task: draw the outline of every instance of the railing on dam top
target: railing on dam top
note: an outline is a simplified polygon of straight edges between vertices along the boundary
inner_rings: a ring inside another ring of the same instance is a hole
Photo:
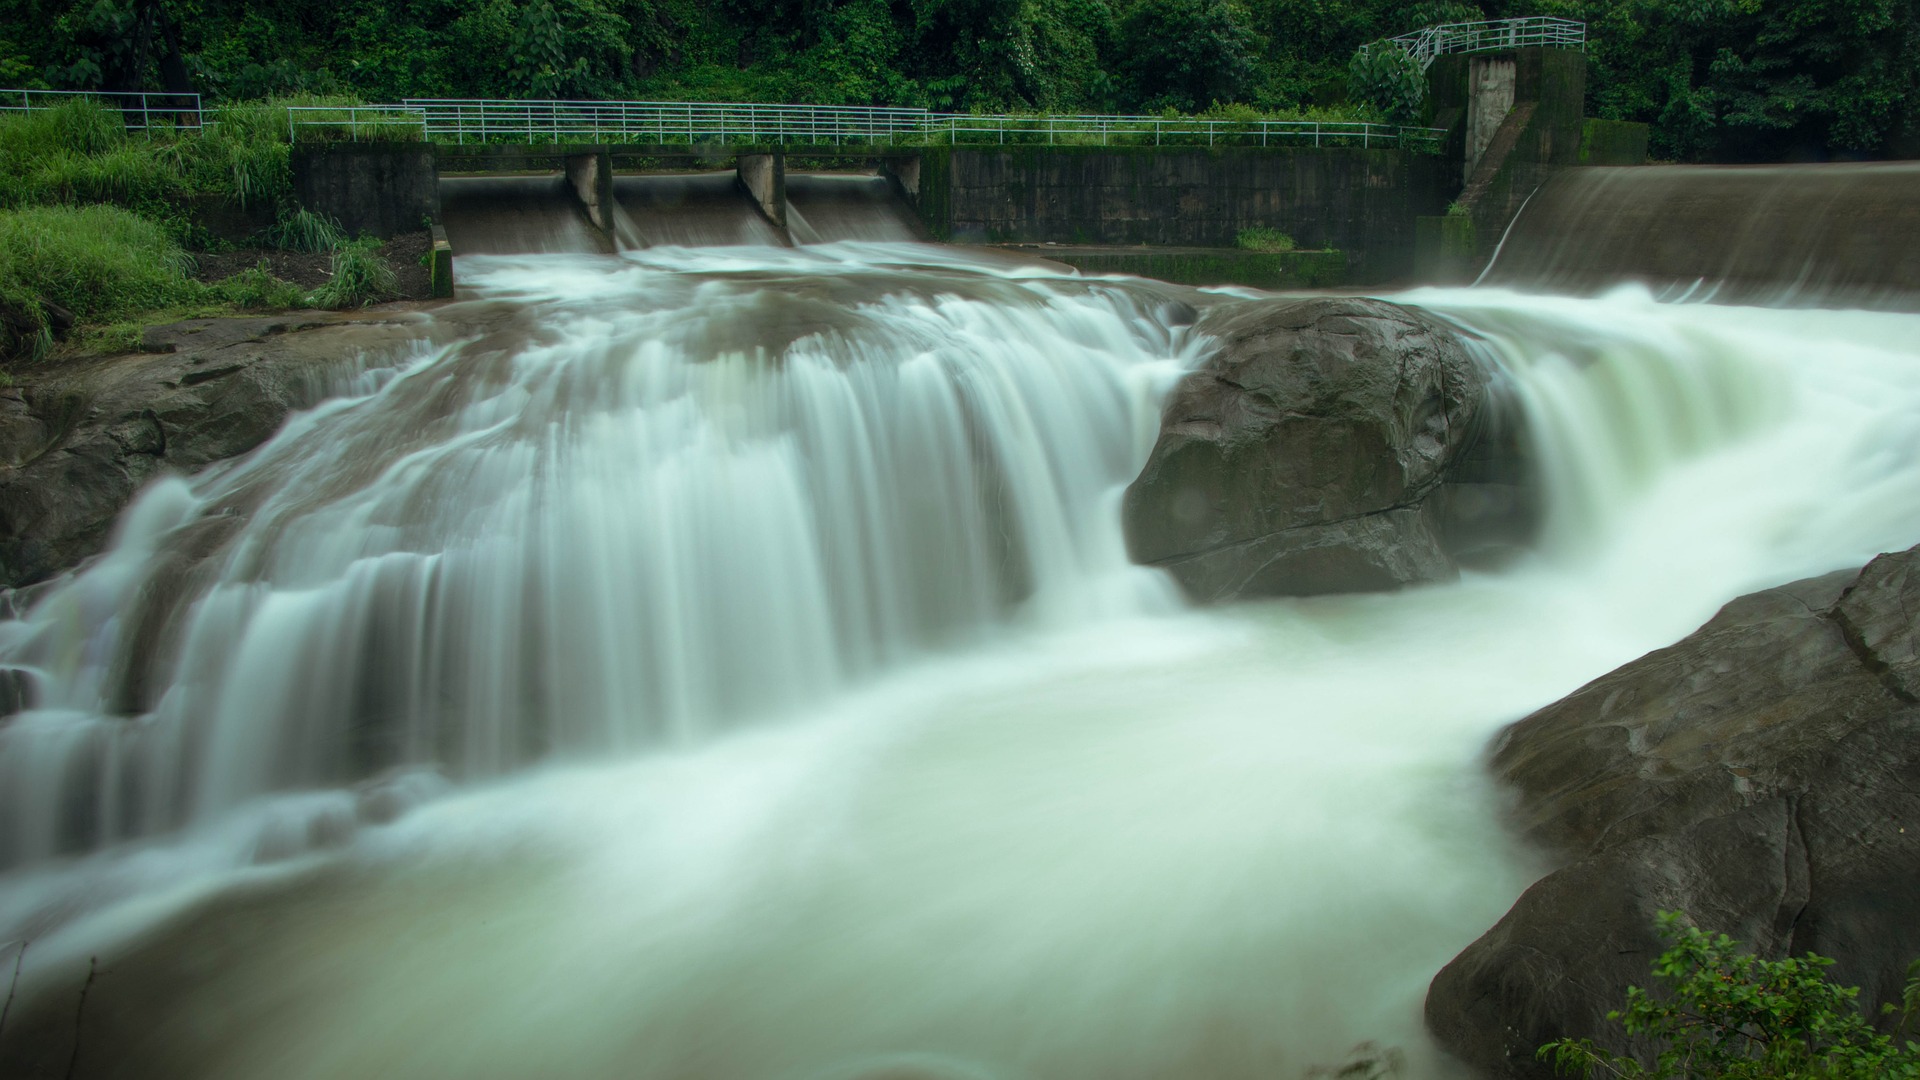
[[[1585,48],[1586,24],[1580,21],[1549,17],[1520,18],[1434,25],[1415,32],[1362,46],[1362,51],[1384,46],[1396,47],[1408,53],[1424,72],[1438,55],[1506,50],[1530,46],[1565,48]]]
[[[142,131],[164,127],[196,131],[205,125],[200,95],[196,93],[93,91],[71,91],[0,89],[0,113],[19,113],[49,108],[77,100],[94,100],[119,109],[126,129]]]
[[[1435,149],[1445,133],[1437,129],[1343,121],[1244,120],[1118,115],[1021,116],[936,113],[924,109],[757,104],[409,99],[398,106],[290,107],[292,138],[411,139],[461,145],[499,143],[808,146],[1045,145],[1295,145]]]

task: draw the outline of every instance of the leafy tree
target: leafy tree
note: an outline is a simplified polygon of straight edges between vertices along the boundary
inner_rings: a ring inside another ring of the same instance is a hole
[[[1349,91],[1351,99],[1371,106],[1392,122],[1410,122],[1417,116],[1425,99],[1426,79],[1418,64],[1405,50],[1381,41],[1353,55],[1349,68]]]
[[[1652,123],[1654,154],[1672,159],[1710,161],[1764,161],[1795,157],[1876,156],[1914,154],[1920,110],[1920,5],[1910,0],[1548,0],[1539,10],[1589,21],[1590,104],[1595,115]]]
[[[1253,79],[1257,39],[1237,9],[1222,0],[1137,0],[1121,19],[1119,71],[1132,106],[1149,112],[1169,108],[1194,112],[1213,103],[1242,101]]]
[[[1541,1047],[1538,1056],[1564,1075],[1675,1080],[1912,1080],[1920,1075],[1920,1043],[1898,1041],[1874,1029],[1855,1005],[1859,989],[1839,987],[1826,976],[1834,960],[1814,954],[1774,961],[1739,952],[1737,941],[1687,925],[1679,912],[1661,912],[1657,930],[1671,945],[1653,965],[1653,973],[1669,986],[1661,999],[1638,987],[1628,988],[1626,1009],[1608,1013],[1630,1033],[1660,1046],[1653,1066],[1599,1049],[1589,1040],[1562,1039]],[[1901,1004],[1883,1007],[1904,1023],[1920,1006],[1920,960],[1915,963]]]

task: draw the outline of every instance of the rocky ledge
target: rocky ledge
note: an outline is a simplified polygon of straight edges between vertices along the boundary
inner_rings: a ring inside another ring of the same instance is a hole
[[[1454,328],[1423,312],[1370,298],[1247,301],[1210,308],[1195,328],[1220,342],[1211,358],[1179,384],[1164,414],[1159,438],[1143,471],[1125,493],[1124,522],[1129,550],[1137,562],[1165,567],[1198,600],[1379,590],[1454,577],[1463,561],[1494,557],[1528,538],[1534,518],[1518,416],[1497,379]]]
[[[1684,910],[1699,926],[1729,934],[1769,958],[1815,951],[1835,958],[1834,979],[1862,987],[1862,1005],[1897,999],[1907,965],[1920,951],[1920,674],[1920,548],[1879,557],[1863,569],[1806,580],[1737,599],[1691,636],[1617,670],[1509,728],[1495,743],[1491,770],[1515,793],[1514,818],[1521,833],[1561,860],[1561,866],[1527,891],[1505,918],[1437,975],[1427,1001],[1427,1023],[1444,1046],[1486,1076],[1550,1077],[1533,1055],[1538,1045],[1562,1036],[1589,1037],[1621,1053],[1636,1049],[1604,1015],[1622,1003],[1627,985],[1647,985],[1650,961],[1663,950],[1652,929],[1657,910]]]
[[[117,515],[145,482],[167,470],[186,473],[250,450],[276,431],[289,412],[317,401],[370,357],[391,357],[428,332],[426,319],[396,306],[367,312],[196,320],[150,329],[140,354],[83,358],[15,372],[15,385],[0,390],[0,587],[26,586],[70,568],[103,548]]]

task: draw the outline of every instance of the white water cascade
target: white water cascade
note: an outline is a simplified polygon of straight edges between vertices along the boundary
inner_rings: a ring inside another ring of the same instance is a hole
[[[1126,565],[1116,504],[1152,442],[1163,392],[1209,345],[1189,330],[1193,295],[1144,283],[1063,277],[904,244],[473,260],[470,335],[301,416],[252,456],[145,493],[109,554],[0,630],[0,662],[31,672],[36,707],[0,726],[0,940],[30,936],[24,1000],[55,1000],[99,957],[97,1074],[159,1077],[1274,1078],[1340,1062],[1363,1041],[1399,1049],[1415,1077],[1446,1075],[1420,1029],[1419,1003],[1432,972],[1495,920],[1538,869],[1504,841],[1476,756],[1499,726],[1697,625],[1732,596],[1920,541],[1920,316],[1663,305],[1638,292],[1577,301],[1470,289],[1405,295],[1475,331],[1526,407],[1551,506],[1539,551],[1506,571],[1406,593],[1184,610],[1156,572]]]

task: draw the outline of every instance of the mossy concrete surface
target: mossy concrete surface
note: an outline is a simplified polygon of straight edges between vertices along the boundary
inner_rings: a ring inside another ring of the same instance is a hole
[[[1593,118],[1585,118],[1583,127],[1579,157],[1579,164],[1594,166],[1628,166],[1646,164],[1650,127],[1644,123]]]
[[[1243,229],[1262,228],[1286,232],[1306,248],[1339,250],[1346,263],[1344,281],[1372,283],[1402,278],[1412,270],[1414,218],[1443,211],[1451,194],[1447,164],[1437,156],[1395,149],[1344,147],[1166,147],[1011,146],[952,150],[948,220],[951,240],[980,243],[1038,243],[1228,248]],[[922,199],[934,188],[929,172],[922,172]]]

